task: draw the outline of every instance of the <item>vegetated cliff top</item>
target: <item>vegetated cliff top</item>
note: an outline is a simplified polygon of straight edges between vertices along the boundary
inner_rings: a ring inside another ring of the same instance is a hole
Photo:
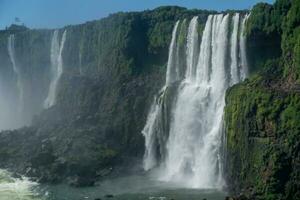
[[[98,19],[86,21],[87,22],[71,25],[66,25],[65,27],[59,28],[58,29],[63,29],[70,26],[75,26],[82,25],[95,22],[109,18],[113,18],[119,16],[120,18],[120,16],[124,17],[132,15],[141,15],[146,16],[153,15],[154,18],[159,19],[159,18],[164,19],[169,19],[175,16],[176,19],[191,18],[189,17],[204,14],[230,13],[236,13],[234,12],[245,13],[250,11],[246,9],[240,10],[232,10],[230,9],[222,11],[218,11],[198,8],[190,9],[179,6],[175,6],[171,5],[173,6],[160,6],[156,8],[152,9],[148,9],[143,11],[126,11],[124,12],[122,11],[110,14],[106,17],[105,17]],[[9,27],[4,30],[0,30],[0,32],[9,30],[12,31],[23,31],[27,29],[32,29],[27,27],[23,24],[21,25],[15,24],[11,24],[10,27]],[[36,28],[39,29],[46,29],[44,28]],[[50,28],[52,29],[56,29],[57,28]]]

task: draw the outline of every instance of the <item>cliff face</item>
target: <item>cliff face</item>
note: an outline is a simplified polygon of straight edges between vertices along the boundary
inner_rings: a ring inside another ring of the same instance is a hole
[[[32,116],[42,110],[42,102],[47,94],[50,75],[49,71],[50,67],[50,52],[49,54],[50,44],[49,39],[51,35],[51,31],[38,30],[40,31],[34,30],[30,31],[25,28],[21,28],[12,26],[10,30],[2,31],[0,33],[0,57],[1,61],[0,66],[0,95],[1,93],[0,103],[2,111],[0,115],[0,129],[17,128],[23,125],[29,125],[31,121]],[[13,34],[15,35],[14,40],[12,38]]]
[[[235,193],[243,192],[250,197],[255,196],[256,199],[300,199],[299,189],[300,147],[299,139],[300,127],[300,99],[299,68],[300,64],[298,60],[299,55],[300,1],[291,1],[279,0],[272,6],[264,4],[260,4],[253,8],[252,13],[248,22],[248,38],[255,38],[255,34],[267,39],[266,43],[273,38],[280,36],[279,41],[274,41],[272,44],[281,43],[281,52],[280,57],[263,57],[260,62],[261,64],[261,69],[258,74],[252,75],[249,79],[242,83],[233,87],[227,92],[225,114],[226,143],[227,151],[227,160],[225,164],[226,176],[231,191]],[[266,51],[272,53],[272,49],[263,49]]]
[[[89,22],[85,24],[65,27],[58,32],[59,41],[63,40],[63,32],[66,31],[66,38],[62,52],[63,70],[57,89],[56,104],[48,109],[43,109],[44,102],[47,96],[51,79],[51,41],[54,34],[53,30],[7,30],[0,33],[0,54],[2,62],[0,68],[5,84],[13,92],[14,98],[18,95],[18,87],[10,56],[7,52],[9,34],[14,34],[15,40],[15,56],[21,75],[24,97],[24,108],[29,110],[22,119],[29,119],[34,115],[32,124],[28,128],[24,128],[14,131],[5,131],[0,134],[0,167],[13,169],[33,177],[37,177],[41,181],[59,181],[66,180],[75,185],[90,185],[98,178],[110,172],[112,168],[137,164],[131,160],[141,160],[144,150],[144,139],[141,133],[146,120],[147,113],[154,96],[163,84],[172,29],[177,19],[188,19],[198,14],[200,22],[204,24],[209,13],[208,11],[190,10],[177,7],[163,7],[150,11],[131,13],[118,13],[98,21]]]
[[[51,41],[55,30],[31,30],[13,27],[0,33],[0,104],[2,108],[0,115],[0,127],[9,122],[9,126],[16,128],[26,124],[31,126],[12,131],[3,131],[0,135],[0,168],[8,168],[36,178],[40,181],[49,182],[67,181],[76,185],[92,185],[95,180],[121,167],[134,165],[142,158],[144,150],[144,139],[141,134],[153,98],[163,84],[172,29],[177,19],[189,19],[198,14],[200,23],[204,24],[209,12],[173,7],[163,7],[150,11],[131,13],[118,13],[101,20],[79,25],[66,27],[58,31],[58,37],[60,42],[66,30],[66,40],[62,51],[63,71],[57,89],[57,98],[54,106],[44,110],[44,104],[52,77],[51,66]],[[274,5],[260,4],[254,7],[247,23],[248,57],[251,75],[246,81],[233,87],[227,92],[225,113],[226,155],[225,169],[227,182],[231,192],[236,193],[243,191],[248,195],[263,199],[299,199],[299,176],[300,160],[299,155],[300,93],[299,89],[300,71],[300,1],[278,0]],[[8,50],[9,42],[8,37],[14,33],[14,63]]]

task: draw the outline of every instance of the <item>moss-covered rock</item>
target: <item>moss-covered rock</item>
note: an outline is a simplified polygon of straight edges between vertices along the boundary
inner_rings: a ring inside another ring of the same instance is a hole
[[[229,184],[230,191],[236,194],[242,192],[251,199],[300,199],[300,195],[299,191],[300,185],[300,176],[299,172],[300,164],[300,154],[299,156],[300,145],[299,141],[300,135],[300,89],[298,81],[299,66],[297,55],[297,39],[299,35],[298,29],[300,24],[298,18],[300,12],[299,7],[299,1],[279,0],[273,5],[263,4],[259,4],[253,9],[247,25],[247,33],[250,38],[264,38],[272,44],[281,44],[281,50],[274,50],[281,53],[276,56],[268,56],[259,54],[259,62],[250,62],[250,67],[256,66],[259,73],[252,76],[244,82],[229,89],[226,96],[225,119],[226,144],[227,152],[226,162],[225,166],[226,170],[226,178]],[[272,47],[279,49],[278,45]],[[264,52],[269,49],[263,49]]]
[[[235,86],[228,91],[226,101],[225,116],[227,141],[226,145],[227,149],[227,166],[226,168],[227,178],[233,191],[239,192],[243,189],[252,190],[262,199],[269,199],[266,197],[273,197],[271,199],[296,199],[300,197],[297,188],[299,188],[299,170],[300,160],[299,151],[300,145],[299,141],[300,123],[300,93],[295,91],[276,90],[276,88],[265,87],[259,80],[252,79],[242,84]],[[255,77],[258,79],[262,77]]]

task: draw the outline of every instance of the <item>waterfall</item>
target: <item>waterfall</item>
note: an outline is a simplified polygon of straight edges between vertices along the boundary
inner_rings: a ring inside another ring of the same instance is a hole
[[[24,94],[22,80],[21,76],[21,72],[18,66],[17,65],[15,56],[15,37],[13,34],[8,37],[8,52],[12,65],[14,74],[15,74],[17,81],[16,83],[18,91],[18,106],[17,104],[18,115],[21,115],[23,111],[24,105]]]
[[[201,81],[202,82],[206,84],[207,84],[210,78],[210,73],[211,53],[211,40],[212,34],[211,36],[212,28],[212,23],[213,17],[209,15],[206,23],[205,28],[203,32],[202,40],[200,48],[200,53],[197,67],[196,76],[196,81],[199,82]]]
[[[58,30],[55,30],[52,37],[51,44],[50,56],[51,60],[51,79],[49,87],[48,95],[44,102],[44,108],[48,108],[52,106],[56,103],[56,96],[58,84],[61,76],[63,72],[63,63],[62,54],[66,37],[67,32],[66,29],[63,33],[60,43],[59,42],[58,34]]]
[[[198,30],[197,32],[198,24],[198,17],[193,17],[190,23],[188,28],[187,43],[187,51],[186,53],[187,61],[186,78],[188,78],[192,79],[194,76],[196,68],[196,63],[198,51]]]
[[[157,96],[150,110],[145,127],[142,132],[145,137],[145,144],[144,169],[149,170],[155,167],[159,172],[159,179],[164,181],[180,183],[187,187],[198,188],[219,188],[223,186],[223,181],[221,169],[221,144],[223,128],[223,111],[225,104],[225,93],[227,88],[243,79],[247,76],[246,43],[246,39],[244,34],[245,24],[247,17],[237,13],[233,15],[227,14],[220,14],[208,16],[202,35],[201,43],[198,39],[198,18],[194,17],[190,22],[187,30],[186,41],[186,54],[174,54],[178,48],[177,30],[180,22],[176,22],[173,32],[169,52],[169,56],[166,81],[166,84]],[[183,77],[182,79],[178,79],[176,84],[170,77],[171,72],[175,72],[178,67],[175,60],[186,59],[184,75],[178,73],[175,77]],[[166,101],[170,87],[176,87],[176,92],[169,98],[174,99],[172,103]],[[166,105],[170,108],[170,115],[166,114]],[[174,58],[174,55],[181,57]],[[167,123],[169,128],[165,127]]]
[[[247,20],[248,19],[250,14],[247,14],[242,21],[241,28],[239,45],[240,47],[240,71],[241,79],[243,80],[247,77],[249,72],[248,71],[248,67],[246,53],[247,55],[246,48],[246,43],[245,28],[245,24]]]
[[[176,43],[178,24],[179,26],[179,21],[177,21],[173,30],[172,35],[171,43],[169,47],[169,52],[167,68],[166,77],[166,85],[169,85],[178,79],[178,69],[176,63],[176,59],[177,57],[173,55],[176,55],[177,43]]]
[[[237,61],[238,43],[238,33],[239,19],[239,15],[240,14],[236,13],[233,18],[233,32],[231,36],[231,72],[231,83],[233,84],[237,84],[235,83],[239,82],[239,78],[237,65],[238,65]]]
[[[169,48],[169,53],[166,74],[166,82],[165,84],[159,93],[158,97],[155,97],[154,101],[149,112],[146,124],[142,132],[145,138],[145,143],[146,149],[144,157],[144,167],[146,171],[152,168],[157,165],[158,161],[157,154],[158,154],[157,150],[157,146],[164,148],[161,144],[160,146],[159,143],[162,144],[162,138],[159,136],[163,136],[163,132],[162,118],[163,117],[161,100],[167,87],[167,86],[171,84],[179,79],[179,68],[178,70],[179,62],[178,58],[179,52],[179,45],[177,45],[177,30],[179,25],[179,21],[177,21],[174,28],[172,32],[172,37],[171,42]],[[164,150],[160,150],[161,153]]]

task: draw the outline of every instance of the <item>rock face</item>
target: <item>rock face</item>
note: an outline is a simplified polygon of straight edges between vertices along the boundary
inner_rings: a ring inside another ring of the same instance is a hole
[[[18,128],[24,125],[30,126],[15,130],[0,132],[0,168],[5,168],[34,177],[41,182],[59,182],[64,181],[75,186],[92,186],[95,180],[114,172],[128,168],[132,169],[142,158],[144,151],[144,139],[141,133],[154,96],[163,85],[168,55],[168,47],[171,39],[172,29],[177,20],[190,19],[197,14],[201,31],[208,15],[215,12],[192,10],[176,7],[162,7],[152,11],[125,13],[118,13],[101,20],[90,22],[80,25],[66,27],[57,31],[59,42],[66,30],[66,39],[61,53],[63,72],[57,88],[55,104],[44,110],[44,102],[47,97],[51,78],[51,40],[55,30],[29,30],[23,27],[14,26],[4,31],[0,31],[0,127],[3,120],[10,119],[10,128]],[[226,148],[226,160],[224,164],[228,188],[232,194],[247,198],[264,199],[300,199],[299,189],[300,149],[299,137],[300,127],[300,0],[278,0],[274,5],[260,4],[254,7],[247,23],[248,53],[250,71],[252,75],[244,82],[229,89],[226,96],[225,120]],[[13,121],[15,116],[8,115],[7,107],[19,112],[20,119]],[[14,49],[13,54],[8,52],[9,40]],[[15,101],[21,97],[22,101]]]
[[[299,86],[300,64],[298,60],[300,35],[296,30],[299,30],[300,24],[300,1],[288,1],[282,0],[276,2],[273,6],[265,4],[259,4],[253,8],[251,15],[248,22],[248,37],[250,40],[254,38],[269,38],[264,41],[268,44],[272,37],[273,39],[278,38],[273,44],[281,44],[281,50],[280,54],[267,55],[265,54],[254,62],[260,68],[259,73],[253,75],[246,81],[229,89],[227,93],[225,113],[226,146],[227,154],[225,166],[226,177],[230,191],[236,194],[244,193],[245,197],[252,199],[300,199],[299,185],[300,154],[299,156],[300,145],[299,141],[300,135],[300,93]],[[266,48],[271,45],[261,43],[261,39],[259,45],[252,40],[252,50],[257,46],[265,46],[264,51],[272,52],[273,50]],[[255,52],[251,53],[255,56]]]
[[[208,15],[213,12],[194,10],[189,10],[178,7],[162,7],[151,11],[128,13],[117,13],[101,20],[86,23],[81,25],[69,26],[57,31],[51,30],[30,30],[14,26],[0,33],[1,82],[13,93],[14,98],[20,94],[16,82],[16,77],[12,70],[13,66],[7,51],[8,37],[14,34],[15,59],[20,71],[20,77],[24,99],[23,104],[26,109],[23,113],[31,113],[24,118],[29,119],[33,117],[33,122],[14,124],[14,128],[30,124],[29,128],[23,128],[13,131],[5,131],[0,134],[0,168],[8,168],[35,177],[42,182],[55,182],[66,181],[76,186],[92,185],[95,180],[125,166],[133,166],[141,160],[144,152],[144,139],[141,133],[143,127],[154,96],[164,83],[164,78],[172,29],[178,19],[189,19],[198,14],[200,23],[204,24]],[[52,78],[51,64],[54,59],[61,59],[63,71],[58,84],[56,95],[56,104],[44,110],[44,105]],[[58,40],[56,54],[53,45],[54,32]],[[61,43],[64,33],[65,37],[63,49]],[[61,58],[57,55],[61,47]]]

